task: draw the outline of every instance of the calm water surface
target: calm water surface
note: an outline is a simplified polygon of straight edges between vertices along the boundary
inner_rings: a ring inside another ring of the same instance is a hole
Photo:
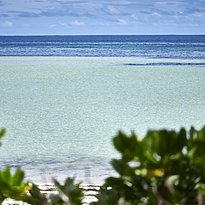
[[[50,181],[51,177],[62,179],[67,175],[74,175],[86,181],[100,181],[109,174],[113,173],[108,163],[110,159],[117,156],[111,145],[111,139],[120,128],[128,133],[133,129],[143,137],[147,129],[170,128],[179,129],[182,125],[188,128],[193,125],[200,129],[205,123],[205,63],[205,59],[150,58],[128,57],[0,57],[0,125],[7,128],[7,135],[0,150],[0,163],[1,167],[8,163],[14,167],[23,166],[27,171],[27,177],[34,180],[44,182]]]

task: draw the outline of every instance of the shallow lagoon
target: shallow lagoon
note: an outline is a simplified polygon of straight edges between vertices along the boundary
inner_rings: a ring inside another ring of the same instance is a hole
[[[27,178],[46,183],[54,176],[61,180],[67,175],[74,175],[86,182],[93,182],[100,181],[112,172],[108,162],[117,155],[111,145],[111,139],[119,129],[129,132],[133,129],[143,137],[147,129],[174,128],[179,129],[182,125],[188,128],[193,125],[199,128],[205,124],[205,64],[205,59],[159,59],[127,57],[0,57],[0,126],[8,128],[7,135],[0,150],[1,159],[0,163],[1,167],[8,163],[14,167],[23,166],[27,171]],[[175,65],[172,63],[180,63]]]

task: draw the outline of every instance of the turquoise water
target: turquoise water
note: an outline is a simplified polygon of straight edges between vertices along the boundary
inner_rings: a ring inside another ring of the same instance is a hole
[[[147,129],[172,128],[178,129],[183,126],[188,128],[193,125],[200,129],[205,123],[205,59],[176,59],[125,57],[0,57],[0,126],[7,128],[7,135],[0,150],[0,163],[1,167],[8,163],[14,167],[23,166],[27,171],[27,178],[42,182],[50,181],[52,177],[64,179],[66,175],[74,175],[85,181],[100,181],[112,172],[109,163],[111,158],[117,157],[117,154],[112,147],[111,140],[120,128],[128,133],[133,129],[142,136],[146,133]]]

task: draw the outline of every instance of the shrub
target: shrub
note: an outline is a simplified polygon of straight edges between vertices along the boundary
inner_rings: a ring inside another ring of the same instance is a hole
[[[204,204],[205,186],[205,127],[198,131],[192,127],[188,133],[183,128],[178,132],[165,130],[153,131],[149,131],[141,141],[135,133],[133,133],[129,136],[122,132],[119,132],[113,141],[116,150],[120,152],[122,158],[112,160],[112,165],[119,175],[118,177],[111,177],[107,178],[105,183],[102,187],[100,192],[97,197],[99,201],[93,204],[100,205],[128,204],[132,205],[137,204]]]
[[[188,132],[183,128],[178,132],[174,131],[162,130],[155,131],[155,130],[148,131],[145,137],[140,139],[134,132],[128,135],[120,131],[113,140],[114,147],[122,156],[118,159],[113,159],[111,163],[113,167],[118,174],[118,177],[108,177],[97,195],[97,202],[90,203],[93,205],[124,205],[161,204],[165,205],[172,204],[205,204],[205,138],[205,127],[198,131],[192,127]],[[35,205],[61,205],[66,204],[75,205],[79,205],[83,204],[83,191],[80,187],[80,184],[75,184],[74,179],[68,177],[63,186],[54,179],[54,183],[58,193],[47,196],[40,192],[39,188],[35,184],[22,181],[24,177],[24,172],[19,168],[12,174],[9,165],[2,171],[0,171],[0,202],[2,203],[7,197],[26,202]],[[0,129],[0,138],[5,134],[5,129]]]

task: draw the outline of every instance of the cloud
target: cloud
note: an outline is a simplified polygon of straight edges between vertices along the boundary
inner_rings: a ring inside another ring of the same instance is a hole
[[[65,28],[70,27],[81,26],[85,25],[85,23],[81,21],[76,20],[74,21],[70,22],[72,23],[65,23],[61,21],[60,21],[56,23],[50,24],[49,28],[50,27],[51,28],[64,27]]]
[[[76,20],[72,22],[69,24],[72,26],[81,26],[85,25],[85,23],[81,21]]]
[[[58,10],[49,10],[51,9],[48,10],[40,11],[39,15],[42,16],[52,17],[53,16],[65,16],[65,12],[63,11],[59,12]]]
[[[197,17],[205,17],[205,13],[203,12],[196,12],[192,14],[192,16]]]
[[[38,14],[41,16],[53,17],[58,16],[68,16],[77,17],[80,16],[76,13],[70,11],[70,10],[65,9],[59,10],[53,9],[49,9],[47,10],[42,11]]]
[[[48,9],[43,10],[39,9],[39,11],[11,11],[7,12],[11,15],[13,14],[17,16],[18,17],[27,18],[44,17],[44,16],[47,17],[70,16],[75,17],[79,17],[79,15],[75,13],[71,12],[67,10]]]
[[[13,23],[10,21],[7,20],[1,23],[0,24],[2,27],[10,28],[13,27]]]
[[[201,25],[202,28],[205,23],[203,23],[205,16],[205,0],[148,0],[143,1],[129,0],[101,0],[97,2],[93,0],[30,0],[0,0],[0,10],[1,26],[7,27],[11,27],[20,23],[39,24],[50,25],[49,28],[56,28],[64,30],[67,28],[83,26],[82,28],[85,32],[92,31],[93,27],[90,26],[95,26],[96,30],[109,32],[109,28],[114,30],[114,27],[123,29],[123,25],[127,25],[126,28],[130,28],[125,31],[126,33],[129,30],[134,30],[134,28],[139,28],[139,24],[148,30],[154,25],[159,24],[163,29],[163,25],[167,27],[172,26],[180,28],[182,24],[185,27],[191,27],[191,25]],[[8,19],[11,24],[3,22]],[[113,26],[112,28],[108,26]]]
[[[153,12],[152,15],[158,17],[162,17],[160,16],[162,15],[157,12]]]
[[[15,13],[20,17],[30,18],[30,17],[34,18],[32,17],[39,17],[40,15],[38,13],[32,12],[20,11],[22,12],[12,12]]]
[[[1,14],[0,13],[0,17],[4,18],[5,17],[9,17],[8,14],[3,14],[5,13]]]
[[[63,22],[59,21],[59,22],[51,24],[49,27],[51,28],[62,27],[69,27],[69,24],[67,24]]]
[[[198,22],[202,22],[202,18],[204,17],[205,13],[205,1],[203,0],[203,4],[200,0],[193,1],[187,0],[167,0],[166,2],[161,0],[151,1],[152,0],[148,0],[146,1],[136,2],[130,3],[128,6],[127,4],[125,10],[129,12],[130,13],[129,17],[132,24],[143,24],[146,26],[157,24],[160,24],[166,26],[171,25],[175,25],[175,27],[179,27],[181,25],[185,25],[189,26],[193,25]]]
[[[34,0],[30,1],[26,0],[20,0],[16,1],[10,0],[0,0],[0,6],[1,4],[5,5],[1,9],[2,13],[7,14],[12,17],[19,16],[17,17],[28,18],[39,17],[43,16],[48,17],[59,17],[63,16],[74,17],[88,17],[88,13],[98,18],[110,20],[108,19],[113,17],[111,16],[116,16],[122,19],[133,14],[138,15],[142,14],[148,17],[154,13],[163,16],[172,16],[181,13],[180,15],[189,15],[197,10],[201,9],[201,12],[205,12],[205,0],[197,0],[193,1],[189,0],[167,0],[166,2],[163,0],[148,0],[144,1],[126,0],[112,0],[111,2],[107,0],[102,0],[97,3],[92,0],[55,0],[57,1],[49,0]]]
[[[127,25],[129,23],[124,19],[118,19],[117,22],[117,24],[122,25]]]
[[[59,25],[63,27],[68,27],[68,24],[61,22],[59,22]]]
[[[120,13],[118,9],[112,5],[108,5],[106,8],[106,10],[109,14],[114,15],[119,14]]]

